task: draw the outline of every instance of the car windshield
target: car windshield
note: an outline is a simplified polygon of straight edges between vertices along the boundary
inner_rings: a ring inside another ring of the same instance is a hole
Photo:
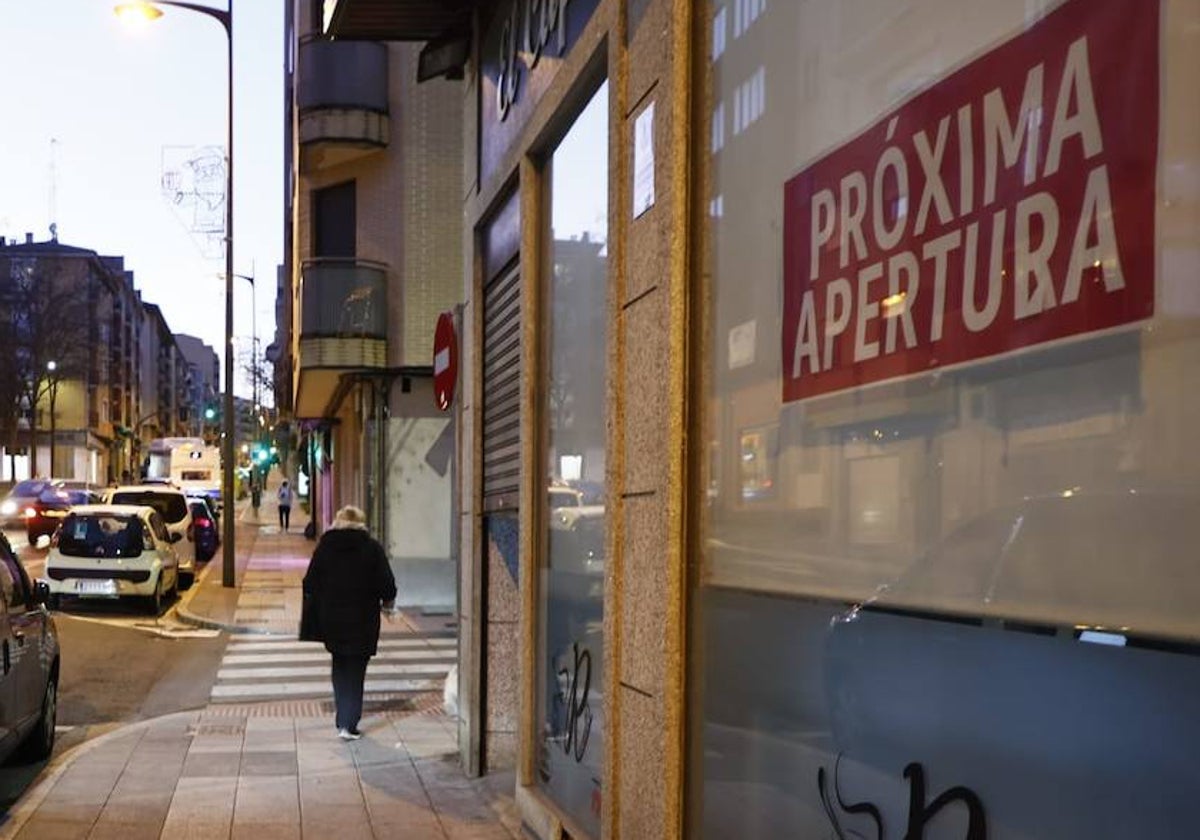
[[[160,514],[167,523],[177,523],[185,519],[188,513],[188,509],[183,494],[150,490],[140,490],[138,491],[125,491],[114,493],[111,502],[115,504],[141,505],[150,506]]]
[[[92,495],[89,491],[85,490],[68,489],[63,491],[63,493],[70,505],[80,505],[89,504],[92,500]]]
[[[51,486],[47,486],[37,497],[38,501],[47,504],[75,504],[80,502],[73,502],[69,493],[61,489]]]
[[[43,479],[30,479],[18,482],[13,488],[10,495],[22,497],[37,497],[48,489],[52,489],[52,483]]]
[[[88,557],[114,557],[135,556],[141,554],[143,543],[143,528],[141,520],[137,516],[112,514],[71,514],[64,521],[58,537],[58,552],[65,556]]]
[[[207,506],[202,502],[191,502],[190,507],[193,517],[197,518],[201,517],[206,518],[210,518]]]

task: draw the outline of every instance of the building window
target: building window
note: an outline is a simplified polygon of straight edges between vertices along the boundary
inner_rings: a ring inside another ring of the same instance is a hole
[[[356,254],[356,183],[352,180],[317,190],[312,193],[313,227],[312,256],[318,258],[354,258]]]
[[[539,657],[539,781],[561,808],[598,837],[604,739],[603,712],[607,702],[604,680],[603,628],[604,558],[608,529],[605,506],[606,435],[605,414],[607,295],[607,162],[608,83],[601,86],[555,150],[548,164],[550,213],[545,310],[547,376],[542,407],[546,431],[546,554],[540,566]]]

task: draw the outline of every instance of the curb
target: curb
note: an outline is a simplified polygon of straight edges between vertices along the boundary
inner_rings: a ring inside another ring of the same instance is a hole
[[[175,615],[183,623],[202,628],[224,631],[232,635],[250,635],[273,636],[288,634],[265,629],[244,626],[231,622],[225,622],[210,618],[191,611],[188,607],[195,596],[189,598],[187,604],[180,603],[175,608]],[[197,591],[207,583],[208,579],[213,573],[213,569],[221,567],[219,563],[214,563],[215,556],[194,579],[193,588]],[[244,516],[240,516],[244,525],[254,525],[244,521]],[[247,560],[247,564],[253,561]]]

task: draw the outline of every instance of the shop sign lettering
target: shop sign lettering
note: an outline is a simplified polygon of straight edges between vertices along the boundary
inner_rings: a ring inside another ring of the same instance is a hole
[[[499,73],[496,86],[497,112],[501,121],[505,120],[518,95],[521,71],[520,51],[529,56],[529,71],[533,70],[548,47],[553,46],[561,57],[567,49],[567,7],[570,0],[521,0],[514,3],[502,23],[499,41]]]
[[[784,185],[784,291],[781,350],[784,403],[977,360],[1145,320],[1153,315],[1155,290],[1155,194],[1158,132],[1159,0],[1069,0],[1038,23],[920,93],[853,140],[806,167]]]

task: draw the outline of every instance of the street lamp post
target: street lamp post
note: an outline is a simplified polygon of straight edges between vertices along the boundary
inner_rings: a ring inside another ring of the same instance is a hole
[[[49,376],[50,447],[50,464],[49,473],[52,478],[57,475],[55,467],[56,435],[56,401],[58,380],[57,369],[57,364],[56,360],[49,360],[46,365]]]
[[[259,389],[257,364],[258,358],[258,340],[256,322],[256,289],[255,276],[252,269],[251,275],[235,274],[234,276],[249,282],[251,287],[252,307],[251,305],[252,325],[251,364],[252,392],[252,398],[256,412],[259,401]]]
[[[196,12],[217,20],[226,31],[228,46],[226,201],[225,242],[225,276],[224,377],[225,383],[222,425],[222,503],[226,508],[222,521],[222,585],[229,588],[235,586],[234,507],[234,448],[235,428],[233,382],[233,340],[234,172],[233,117],[234,110],[233,67],[232,0],[228,0],[228,8],[224,10],[177,0],[138,0],[117,5],[115,10],[119,16],[153,20],[163,15],[161,7],[174,7]]]
[[[252,389],[252,404],[256,417],[259,410],[258,391],[257,348],[256,305],[256,286],[253,268],[250,275],[237,274],[233,276],[250,282],[252,303],[251,307],[252,323],[251,361],[250,370]],[[255,484],[259,479],[257,465],[252,461],[250,467],[252,491]],[[253,436],[256,443],[260,437],[256,427]]]

